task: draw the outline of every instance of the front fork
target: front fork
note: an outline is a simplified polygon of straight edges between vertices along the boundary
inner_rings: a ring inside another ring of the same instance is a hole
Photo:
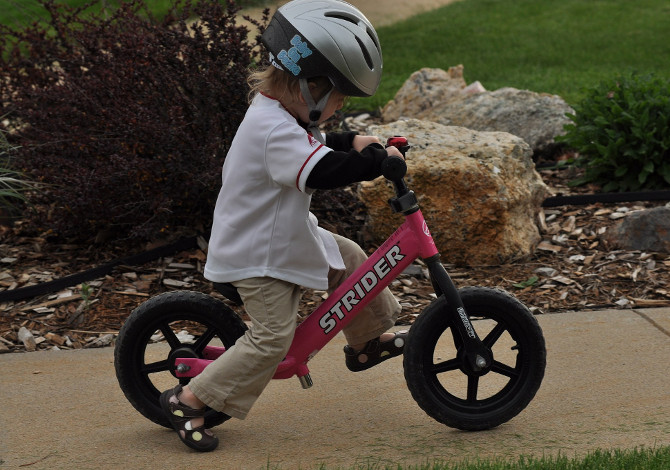
[[[424,259],[430,272],[432,284],[438,298],[443,295],[446,301],[448,313],[451,317],[454,332],[454,340],[467,369],[478,375],[492,366],[493,359],[491,350],[480,340],[469,319],[459,294],[453,282],[441,263],[438,253]],[[402,213],[407,217],[419,210],[418,202],[413,192],[408,189],[404,181],[407,170],[407,166],[404,158],[389,156],[382,163],[382,175],[394,184],[396,197],[390,199],[389,203],[394,213]],[[399,149],[404,156],[406,152],[410,147],[406,138],[401,136],[395,136],[388,139],[387,147],[393,146]]]
[[[440,261],[439,254],[424,260],[429,270],[433,287],[438,298],[443,295],[447,305],[447,314],[451,316],[453,328],[455,331],[454,338],[457,348],[462,350],[467,366],[474,372],[478,373],[490,367],[493,361],[492,352],[479,338],[468,316],[456,287]]]

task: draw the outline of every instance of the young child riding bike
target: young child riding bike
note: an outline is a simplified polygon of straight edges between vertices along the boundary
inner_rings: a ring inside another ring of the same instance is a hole
[[[355,242],[320,228],[309,210],[312,193],[318,189],[330,189],[381,176],[381,162],[390,155],[403,156],[394,146],[384,150],[377,137],[357,135],[351,132],[322,134],[317,127],[340,109],[346,96],[370,96],[376,92],[382,74],[382,53],[374,27],[356,7],[339,0],[293,0],[277,10],[261,39],[269,53],[269,65],[252,73],[249,79],[253,99],[228,152],[222,171],[222,187],[217,201],[204,276],[213,283],[232,283],[238,290],[252,324],[243,337],[188,384],[163,392],[160,403],[182,442],[198,451],[212,451],[220,441],[203,425],[206,406],[238,419],[244,419],[289,349],[295,330],[301,287],[333,290],[368,258]],[[374,299],[343,331],[348,344],[344,349],[346,366],[353,371],[362,371],[402,353],[407,332],[387,333],[394,324],[401,307],[388,289]]]

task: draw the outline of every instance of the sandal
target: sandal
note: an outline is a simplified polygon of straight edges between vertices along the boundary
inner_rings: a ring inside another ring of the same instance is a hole
[[[195,409],[183,404],[178,398],[182,391],[182,385],[177,385],[174,389],[163,392],[160,397],[160,403],[170,422],[180,438],[182,442],[191,448],[203,452],[213,451],[218,445],[219,441],[209,429],[205,429],[203,425],[193,428],[190,421],[194,418],[204,417],[207,408],[199,409]]]
[[[344,347],[345,358],[345,362],[348,369],[353,372],[362,371],[370,368],[388,359],[402,354],[404,349],[408,332],[406,329],[395,333],[393,339],[383,342],[378,338],[368,341],[362,350],[357,351],[348,345]]]

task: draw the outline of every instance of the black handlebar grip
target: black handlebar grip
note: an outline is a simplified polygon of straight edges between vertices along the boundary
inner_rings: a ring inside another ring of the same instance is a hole
[[[407,166],[405,161],[403,158],[396,156],[389,156],[385,159],[384,159],[381,166],[382,174],[385,178],[391,181],[397,181],[403,178],[406,174],[407,170]]]

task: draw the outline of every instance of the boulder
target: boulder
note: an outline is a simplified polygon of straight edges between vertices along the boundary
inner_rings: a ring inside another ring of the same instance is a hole
[[[550,153],[555,146],[555,137],[564,134],[564,125],[571,122],[565,114],[574,112],[560,96],[502,87],[498,90],[470,95],[462,99],[440,104],[418,115],[418,118],[430,120],[446,125],[460,126],[479,131],[498,131],[510,133],[521,138],[528,143],[535,154]]]
[[[413,74],[399,91],[395,98],[384,107],[382,114],[383,122],[391,122],[402,117],[433,121],[446,125],[466,127],[473,130],[507,132],[522,138],[528,143],[535,154],[551,153],[556,145],[555,137],[565,134],[564,125],[571,123],[566,114],[575,112],[560,96],[510,88],[503,88],[493,91],[486,91],[476,82],[468,87],[462,77],[463,66],[451,67],[447,73],[438,69],[423,69]]]
[[[436,104],[447,103],[463,97],[463,91],[467,85],[463,77],[463,65],[450,67],[448,71],[437,68],[424,68],[412,74],[398,91],[393,100],[386,104],[382,111],[383,122],[393,122],[403,117],[415,117],[429,110]]]
[[[605,233],[605,238],[610,245],[620,249],[670,253],[670,206],[667,206],[632,212]]]
[[[369,133],[380,136],[405,135],[412,147],[407,156],[408,174],[406,179],[410,188],[417,194],[420,205],[444,262],[462,265],[487,265],[503,263],[525,258],[532,254],[541,237],[535,220],[548,191],[539,174],[535,171],[530,148],[523,140],[508,133],[475,131],[460,127],[446,126],[433,122],[410,119],[385,125],[369,127]],[[394,195],[390,184],[381,177],[374,181],[361,183],[359,196],[368,208],[369,219],[366,225],[369,237],[378,242],[384,241],[402,221],[402,216],[391,212],[386,201]]]

